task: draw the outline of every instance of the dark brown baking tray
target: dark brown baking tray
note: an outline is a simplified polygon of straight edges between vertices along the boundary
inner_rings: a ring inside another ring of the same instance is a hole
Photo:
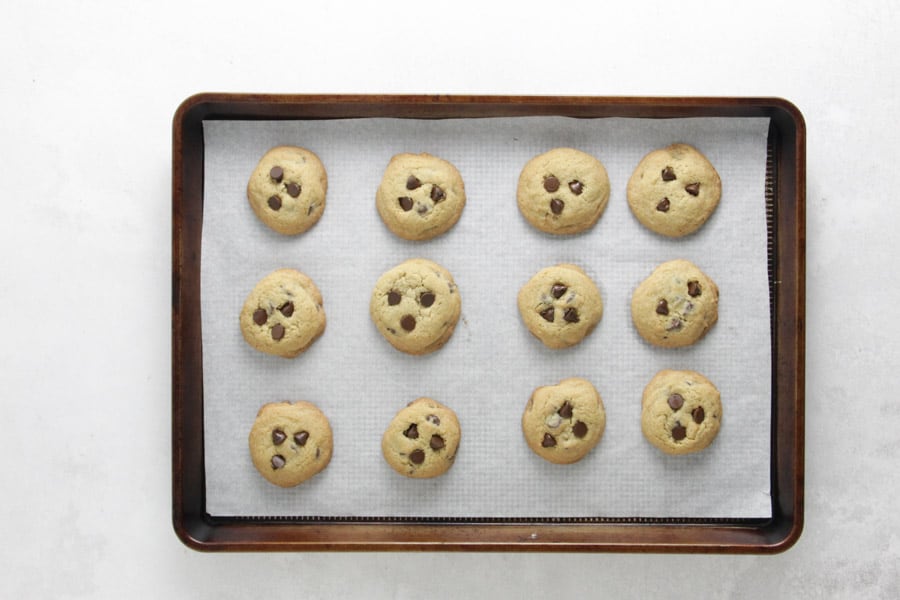
[[[779,98],[378,95],[272,95],[209,93],[188,97],[176,111],[173,123],[172,437],[173,521],[176,534],[189,547],[202,551],[398,550],[773,553],[792,547],[802,533],[803,515],[805,324],[805,123],[797,107]],[[200,304],[200,255],[203,215],[203,120],[310,120],[383,117],[426,119],[537,116],[591,118],[769,117],[770,123],[766,184],[772,341],[771,519],[560,518],[508,519],[333,518],[269,518],[219,517],[206,512],[203,434],[203,369]]]

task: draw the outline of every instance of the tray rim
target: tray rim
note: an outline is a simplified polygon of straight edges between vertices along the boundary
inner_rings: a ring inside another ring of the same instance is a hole
[[[187,547],[200,551],[405,551],[682,552],[771,554],[785,551],[796,543],[803,530],[805,345],[805,248],[806,126],[800,110],[786,99],[774,97],[550,96],[382,94],[269,94],[212,92],[190,95],[175,111],[172,126],[172,522],[176,535]],[[388,519],[290,519],[211,516],[206,513],[202,448],[202,359],[199,318],[193,318],[191,300],[199,295],[199,234],[191,247],[192,234],[202,230],[202,121],[208,119],[270,120],[390,117],[409,118],[458,118],[539,115],[651,118],[769,116],[777,152],[775,169],[775,261],[773,266],[772,479],[773,518],[766,520],[720,520],[698,523],[683,519],[520,520],[424,520],[413,523]],[[185,203],[199,199],[200,208]]]

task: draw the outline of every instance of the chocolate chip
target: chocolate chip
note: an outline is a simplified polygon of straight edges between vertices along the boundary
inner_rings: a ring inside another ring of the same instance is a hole
[[[550,205],[551,212],[556,215],[560,215],[563,210],[564,206],[564,202],[559,199],[555,198],[551,200]]]
[[[279,445],[284,442],[286,438],[286,434],[281,430],[277,429],[272,431],[272,441],[274,445]]]
[[[438,186],[434,185],[431,190],[430,196],[433,202],[437,203],[445,199],[446,195],[444,191]]]
[[[655,312],[660,315],[668,315],[669,311],[667,301],[666,299],[662,299],[658,301]]]
[[[429,207],[424,204],[419,204],[416,209],[416,212],[421,215],[425,214],[429,211]]]
[[[424,292],[419,299],[420,305],[426,308],[432,306],[436,298],[434,293],[430,292]]]
[[[556,446],[557,443],[554,437],[550,433],[545,433],[541,443],[542,447],[547,448]]]
[[[445,445],[444,439],[439,435],[436,434],[431,436],[430,443],[430,447],[434,450],[438,450],[444,447]]]
[[[676,176],[671,166],[667,166],[661,171],[661,176],[663,181],[672,181],[676,179]]]
[[[422,464],[425,459],[425,452],[421,449],[417,449],[410,453],[409,457],[412,463],[417,464]]]
[[[569,323],[579,323],[579,318],[577,310],[571,307],[565,310],[564,315],[564,320]]]
[[[283,456],[279,455],[272,456],[271,462],[272,468],[276,470],[281,468],[285,466],[286,462]]]
[[[279,308],[279,311],[286,317],[291,317],[294,311],[294,306],[292,302],[288,301]]]
[[[254,323],[260,326],[264,325],[267,321],[268,316],[266,310],[259,307],[253,314],[253,319]]]
[[[409,426],[403,433],[404,436],[410,439],[417,439],[419,436],[417,425],[414,423],[409,425]]]
[[[387,299],[388,297],[388,305],[393,306],[399,304],[401,300],[401,296],[400,293],[392,290],[388,294]]]
[[[660,200],[655,209],[660,212],[668,212],[670,207],[670,203],[669,198],[665,197],[661,200]]]
[[[409,197],[399,197],[398,200],[400,207],[405,211],[410,211],[413,206],[413,200]]]
[[[699,196],[699,191],[700,183],[692,183],[684,187],[685,191],[693,196]]]
[[[701,295],[701,288],[698,281],[692,280],[687,283],[688,288],[688,292],[691,297],[696,297]]]
[[[270,171],[269,175],[276,183],[280,183],[282,181],[284,173],[282,168],[279,166],[274,166]]]
[[[551,193],[556,192],[559,188],[560,183],[558,179],[554,176],[551,175],[544,178],[543,182],[543,186],[546,191]]]
[[[421,186],[421,181],[416,177],[414,175],[410,175],[407,180],[406,185],[406,190],[412,190],[416,189]]]
[[[705,412],[702,406],[698,406],[691,412],[694,422],[698,424],[702,423],[705,417]]]
[[[566,285],[559,283],[557,283],[552,286],[551,290],[551,294],[554,298],[558,299],[562,297],[568,289]]]
[[[273,339],[277,341],[282,339],[285,334],[285,328],[280,324],[276,324],[271,331],[271,335]]]
[[[305,446],[309,438],[309,433],[306,431],[302,431],[295,434],[293,438],[296,444],[300,446]]]
[[[675,441],[683,440],[686,436],[686,428],[679,423],[677,421],[675,426],[672,430],[672,436]]]
[[[436,426],[440,426],[440,420],[438,416],[433,414],[430,414],[426,416],[426,420]]]
[[[411,315],[404,315],[401,319],[400,323],[402,328],[408,332],[410,332],[414,330],[416,326],[416,322],[415,318]]]
[[[577,421],[573,427],[573,434],[578,438],[584,438],[588,431],[587,425],[581,421]]]
[[[679,409],[683,406],[684,400],[682,396],[677,393],[673,393],[668,397],[667,402],[674,412]]]
[[[683,324],[680,318],[676,317],[671,320],[669,326],[665,329],[668,331],[676,331],[682,328]]]
[[[287,192],[291,197],[296,198],[300,195],[301,189],[300,185],[294,182],[292,182],[287,185]]]
[[[580,181],[574,180],[568,183],[568,185],[571,191],[574,195],[580,195],[583,191],[584,186]]]
[[[573,408],[569,402],[565,401],[558,411],[557,411],[560,416],[567,419],[572,417],[573,412]]]
[[[545,320],[549,322],[554,322],[555,312],[554,307],[551,306],[539,312],[540,316]]]
[[[282,207],[282,202],[279,196],[273,195],[267,201],[268,205],[272,210],[277,211]]]

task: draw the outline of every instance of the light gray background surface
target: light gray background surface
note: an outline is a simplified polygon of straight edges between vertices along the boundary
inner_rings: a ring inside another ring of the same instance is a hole
[[[714,6],[701,2],[622,4],[615,8],[596,3],[495,6],[483,2],[370,4],[113,2],[9,4],[0,22],[0,146],[3,210],[0,229],[0,449],[2,597],[236,598],[282,596],[396,598],[585,596],[802,597],[900,597],[900,518],[897,511],[900,416],[894,391],[900,354],[895,253],[900,206],[895,200],[898,76],[900,5],[886,0],[847,4],[762,2]],[[796,102],[808,124],[806,517],[804,533],[795,547],[778,556],[507,554],[199,554],[182,546],[171,529],[170,451],[171,121],[181,100],[199,91],[268,92],[567,94],[606,95],[775,95]]]

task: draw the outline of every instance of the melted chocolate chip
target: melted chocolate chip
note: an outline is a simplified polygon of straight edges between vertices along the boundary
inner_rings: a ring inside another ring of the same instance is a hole
[[[560,416],[567,419],[572,417],[573,412],[573,408],[569,402],[565,401],[558,411],[557,411]]]
[[[559,179],[551,175],[544,178],[543,182],[543,186],[546,191],[551,193],[556,192],[559,188],[560,184]]]
[[[280,324],[276,324],[271,331],[271,335],[273,339],[277,341],[282,339],[285,334],[285,328]]]
[[[260,326],[264,325],[267,321],[268,316],[266,310],[259,307],[253,314],[253,319],[254,323]]]
[[[400,323],[402,328],[408,332],[410,332],[414,330],[416,326],[416,322],[415,318],[411,315],[404,315],[401,319]]]
[[[655,312],[660,315],[668,315],[669,313],[668,304],[666,299],[662,299],[658,301]]]
[[[399,304],[401,300],[401,297],[400,293],[392,290],[387,294],[388,304],[392,306]]]
[[[431,436],[430,442],[430,446],[433,450],[437,450],[442,449],[445,445],[444,439],[440,435],[436,435],[436,434]]]
[[[436,298],[434,293],[430,292],[424,292],[419,299],[420,305],[427,308],[434,304]]]
[[[282,202],[279,196],[273,195],[268,199],[267,204],[272,210],[277,211],[282,207]]]
[[[675,441],[683,440],[686,436],[686,428],[679,423],[677,421],[675,426],[672,430],[672,436]]]
[[[294,311],[294,305],[292,302],[288,301],[279,308],[279,311],[286,317],[291,317]]]
[[[569,188],[574,195],[579,195],[583,192],[584,186],[580,181],[574,180],[568,183]]]
[[[281,430],[277,429],[272,431],[272,441],[274,445],[279,445],[284,442],[286,438],[286,434]]]
[[[398,200],[400,207],[405,211],[410,211],[413,206],[413,200],[409,197],[399,197]]]
[[[300,185],[294,182],[292,182],[287,185],[287,192],[292,198],[296,198],[300,195],[301,191]]]
[[[687,283],[688,289],[688,294],[692,297],[696,297],[701,295],[701,288],[698,281],[692,280]]]
[[[671,320],[669,326],[665,329],[668,331],[676,331],[681,329],[683,325],[682,319],[676,317]]]
[[[417,425],[414,423],[409,425],[409,426],[403,433],[404,436],[410,439],[417,439],[419,436]]]
[[[569,323],[579,323],[579,316],[577,310],[571,307],[565,310],[564,315],[564,320]]]
[[[566,285],[559,283],[555,283],[551,288],[551,294],[554,298],[558,299],[562,297],[568,289]]]
[[[547,448],[556,446],[557,443],[555,438],[549,433],[545,433],[541,443],[542,447]]]
[[[276,470],[285,467],[286,461],[284,457],[280,455],[274,455],[271,460],[272,469]]]
[[[438,416],[433,414],[430,414],[426,416],[426,420],[436,426],[439,426],[441,421],[440,420]]]
[[[430,196],[433,202],[437,203],[445,199],[446,195],[444,191],[438,185],[433,185],[431,191]]]
[[[552,213],[556,215],[561,214],[565,206],[563,201],[559,199],[555,198],[550,201],[550,208]]]
[[[573,434],[578,438],[584,438],[588,431],[587,425],[581,421],[577,421],[573,427]]]
[[[422,464],[425,459],[425,452],[421,449],[416,449],[409,455],[410,461],[415,464]]]
[[[551,306],[539,312],[540,316],[545,320],[549,322],[554,322],[555,312],[554,307]]]
[[[676,176],[672,167],[666,166],[661,173],[661,177],[663,181],[672,181],[676,179]]]
[[[669,198],[665,197],[661,200],[660,200],[655,209],[660,212],[668,212],[670,207],[670,203]]]
[[[293,438],[296,444],[300,446],[305,446],[309,438],[309,433],[306,431],[302,431],[295,434]]]
[[[275,166],[271,168],[269,175],[276,183],[280,183],[282,181],[284,173],[282,168],[279,166]]]
[[[698,183],[692,183],[684,187],[686,192],[694,196],[698,196],[699,192],[700,184]]]
[[[702,406],[697,406],[691,413],[691,414],[695,423],[700,424],[704,421],[705,416],[705,412]]]
[[[677,393],[673,393],[668,397],[667,402],[674,412],[679,409],[683,406],[684,400],[682,396]]]
[[[406,190],[412,190],[416,189],[421,186],[421,181],[416,177],[414,175],[410,175],[407,180],[406,185]]]

